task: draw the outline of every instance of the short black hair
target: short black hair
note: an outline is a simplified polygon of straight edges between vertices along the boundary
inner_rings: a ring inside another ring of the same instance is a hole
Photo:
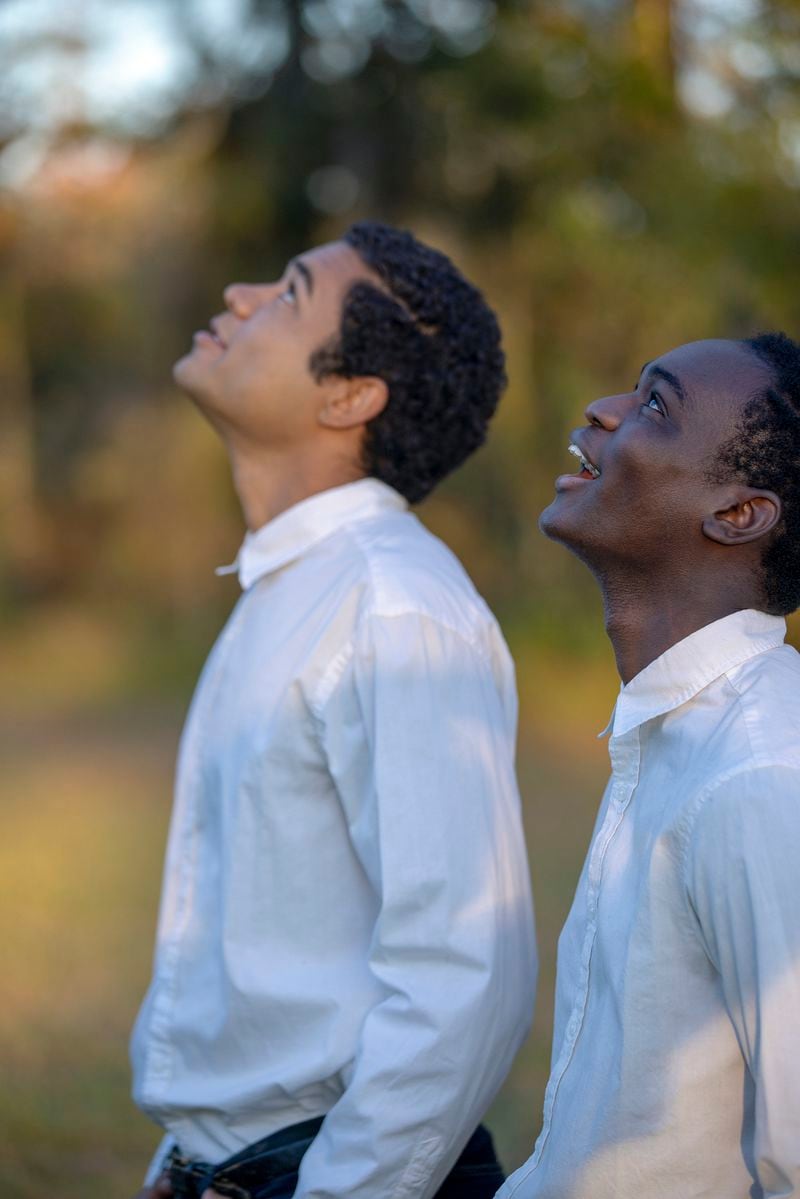
[[[772,382],[747,401],[737,432],[721,447],[713,473],[716,478],[735,478],[750,486],[773,491],[782,501],[782,519],[766,543],[761,562],[762,585],[766,610],[777,615],[788,615],[800,606],[800,345],[784,333],[767,332],[740,342],[768,367]]]
[[[344,302],[337,340],[313,353],[310,364],[314,377],[375,375],[387,382],[390,396],[384,410],[367,425],[362,454],[364,472],[391,485],[413,503],[423,499],[433,487],[485,441],[488,426],[506,381],[500,331],[496,317],[477,288],[467,281],[444,254],[421,243],[410,233],[376,222],[363,220],[351,226],[342,237],[381,281],[383,288],[363,281],[353,285]]]

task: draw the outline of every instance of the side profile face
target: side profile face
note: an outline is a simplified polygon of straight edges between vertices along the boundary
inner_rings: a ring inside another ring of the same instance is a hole
[[[233,284],[225,290],[225,311],[211,319],[209,329],[195,333],[191,350],[175,364],[173,373],[176,383],[191,396],[219,430],[262,445],[293,444],[313,434],[319,425],[318,416],[329,381],[315,379],[308,366],[313,352],[338,335],[343,302],[350,288],[358,281],[377,282],[355,250],[344,242],[332,242],[307,252],[292,260],[278,281],[261,285]]]
[[[587,425],[573,433],[572,440],[588,467],[556,479],[556,497],[541,515],[540,527],[550,537],[563,542],[594,568],[637,567],[659,573],[673,565],[680,570],[719,547],[754,540],[768,532],[780,514],[780,507],[738,486],[709,481],[709,467],[720,447],[736,433],[746,401],[771,383],[768,368],[746,347],[735,341],[709,340],[683,345],[646,364],[634,389],[594,401],[586,410]]]

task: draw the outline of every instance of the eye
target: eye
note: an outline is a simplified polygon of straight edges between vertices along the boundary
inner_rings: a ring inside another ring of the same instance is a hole
[[[290,282],[284,291],[278,295],[278,299],[282,302],[290,306],[296,305],[297,299],[296,289],[294,282]]]
[[[662,416],[666,416],[666,408],[658,392],[653,390],[649,397],[642,407],[650,409],[657,412]]]

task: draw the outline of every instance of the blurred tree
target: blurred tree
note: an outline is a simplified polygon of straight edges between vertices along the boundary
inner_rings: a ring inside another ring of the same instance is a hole
[[[0,545],[4,551],[6,572],[18,578],[35,570],[41,556],[41,518],[37,501],[34,416],[27,341],[23,310],[24,281],[17,224],[13,212],[4,212],[0,226],[0,261],[2,265],[0,291],[0,394],[3,398],[0,414]]]
[[[493,598],[508,610],[522,601],[534,626],[557,586],[563,628],[575,629],[587,604],[572,564],[537,539],[534,514],[546,499],[568,427],[598,388],[616,387],[655,352],[693,336],[800,324],[800,304],[791,269],[799,248],[795,201],[800,180],[800,17],[791,0],[366,0],[253,0],[229,7],[201,0],[85,4],[78,30],[68,37],[62,5],[35,31],[13,0],[18,22],[0,21],[0,62],[14,44],[38,70],[9,70],[0,87],[6,113],[0,184],[16,264],[2,286],[6,306],[25,307],[10,320],[4,371],[16,379],[5,408],[5,510],[14,494],[18,546],[34,511],[47,516],[57,532],[49,547],[49,584],[86,590],[112,560],[141,605],[136,579],[147,578],[147,607],[182,613],[192,600],[176,572],[176,555],[150,547],[158,571],[142,567],[149,505],[117,486],[140,452],[121,435],[135,410],[137,437],[157,442],[159,463],[178,461],[191,419],[162,391],[170,366],[193,328],[205,323],[229,278],[272,276],[291,253],[365,213],[412,225],[453,253],[485,286],[501,314],[509,348],[511,385],[489,448],[448,484],[426,510],[464,554]],[[191,469],[213,472],[214,544],[236,543],[237,517],[222,479],[204,449]],[[163,55],[147,89],[128,61],[137,46],[153,58],[154,28]],[[44,78],[63,80],[62,102],[36,110],[29,102]],[[190,509],[179,513],[165,479],[162,501],[184,525],[175,538],[194,542]],[[3,552],[18,574],[23,562],[6,531]],[[131,48],[127,58],[114,56],[112,32]],[[209,491],[200,474],[191,486]]]
[[[633,0],[632,23],[635,55],[648,70],[659,80],[673,81],[675,66],[675,58],[673,40],[674,0]]]

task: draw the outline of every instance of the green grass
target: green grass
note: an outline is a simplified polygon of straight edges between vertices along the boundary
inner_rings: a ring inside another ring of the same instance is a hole
[[[32,695],[21,719],[0,705],[0,893],[0,935],[6,962],[0,1011],[0,1183],[7,1199],[104,1199],[134,1195],[160,1134],[129,1102],[128,1031],[148,980],[175,752],[182,712],[172,706],[150,708],[143,700],[103,707],[101,686],[94,696],[85,680],[76,680],[82,707],[71,711],[68,687],[60,685],[38,712]],[[542,966],[534,1029],[488,1119],[506,1167],[513,1168],[528,1156],[539,1125],[549,1057],[555,946],[585,850],[605,772],[605,746],[592,736],[605,721],[615,685],[605,662],[591,675],[536,654],[520,663],[522,706],[520,774],[535,891]]]

